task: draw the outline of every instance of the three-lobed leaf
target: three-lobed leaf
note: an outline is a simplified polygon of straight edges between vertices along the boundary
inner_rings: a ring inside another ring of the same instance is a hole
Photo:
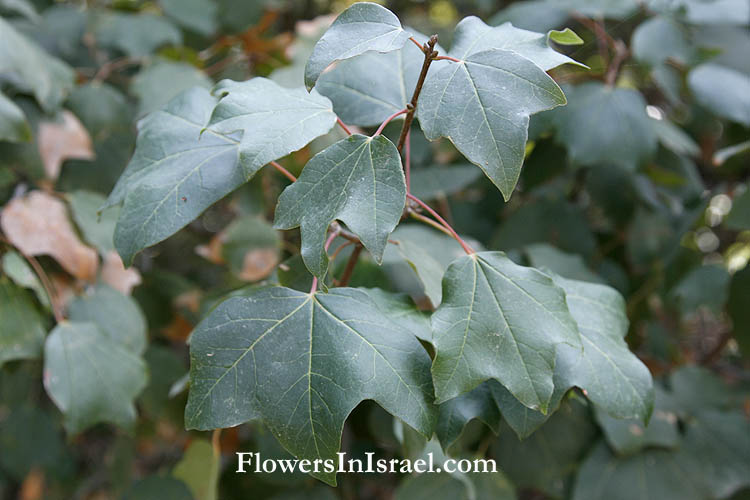
[[[517,265],[500,252],[483,252],[459,258],[450,265],[443,279],[443,301],[433,316],[433,342],[437,351],[432,368],[437,402],[443,402],[471,389],[486,380],[494,379],[500,382],[523,404],[546,413],[554,390],[553,378],[556,348],[562,343],[580,349],[581,341],[575,322],[568,311],[564,291],[547,276],[538,270]]]
[[[215,87],[214,94],[220,96],[220,100],[213,111],[207,126],[209,130],[226,134],[243,131],[239,146],[240,163],[247,180],[268,162],[282,157],[307,145],[311,140],[328,132],[335,125],[336,119],[330,100],[316,92],[308,93],[302,88],[287,89],[268,79],[259,77],[243,82],[224,80]]]
[[[316,44],[305,68],[305,84],[309,90],[314,87],[318,78],[329,65],[336,61],[351,58],[369,51],[388,52],[400,49],[411,35],[403,29],[397,17],[387,9],[377,4],[368,2],[358,2],[341,13]]]
[[[337,114],[347,124],[362,126],[376,126],[383,122],[391,115],[405,108],[410,101],[417,82],[425,55],[411,43],[400,49],[386,53],[371,51],[350,59],[341,61],[320,76],[314,88],[322,94],[330,98]],[[431,64],[427,78],[441,68],[451,64],[447,61],[435,60]],[[412,30],[414,39],[423,44],[428,40],[427,36]],[[434,48],[441,54],[444,50],[437,44]]]
[[[308,162],[298,180],[286,188],[279,198],[274,224],[277,229],[289,229],[300,226],[302,239],[301,254],[308,269],[316,276],[322,278],[327,273],[328,259],[324,246],[328,226],[337,218],[353,231],[377,261],[381,263],[389,235],[400,221],[406,198],[406,186],[399,153],[391,141],[382,135],[371,137],[355,134],[334,144],[318,154]]]
[[[0,323],[0,366],[9,361],[21,359],[35,359],[40,356],[46,331],[44,318],[35,305],[31,293],[27,290],[12,283],[3,277],[0,281]]]
[[[520,175],[528,133],[529,118],[531,114],[565,104],[565,96],[556,83],[537,65],[515,52],[497,49],[473,53],[464,47],[460,53],[469,53],[466,59],[438,71],[425,83],[419,103],[419,120],[425,134],[430,141],[442,136],[449,138],[466,158],[480,167],[508,200]]]
[[[433,432],[435,410],[432,404],[432,384],[429,371],[430,358],[413,334],[391,321],[362,290],[338,287],[329,293],[304,293],[281,287],[255,289],[245,297],[232,298],[219,305],[194,331],[191,341],[191,388],[185,415],[187,428],[206,429],[232,426],[260,417],[286,449],[299,458],[313,459],[332,459],[339,450],[344,420],[362,400],[371,399],[427,437]],[[335,485],[335,473],[321,470],[314,476]]]
[[[109,196],[107,205],[123,204],[115,229],[114,244],[127,266],[138,252],[167,238],[186,225],[211,205],[244,183],[246,179],[239,165],[237,136],[221,134],[206,128],[211,113],[217,101],[207,90],[196,88],[184,93],[171,101],[164,109],[149,115],[140,122],[138,140],[133,157]]]
[[[71,322],[65,321],[58,324],[47,337],[44,349],[44,385],[49,396],[65,416],[65,427],[72,433],[77,433],[99,422],[111,422],[123,427],[132,427],[136,416],[133,400],[145,386],[147,381],[146,365],[137,355],[101,331],[96,324],[89,322]]]
[[[328,98],[299,89],[285,89],[264,78],[256,78],[245,82],[222,81],[214,91],[222,96],[218,99],[202,88],[193,88],[177,96],[161,110],[149,115],[141,122],[135,154],[110,195],[107,206],[123,202],[114,237],[115,246],[128,266],[138,252],[167,238],[196,218],[208,207],[247,181],[265,164],[295,151],[331,129],[336,121]]]
[[[628,321],[625,311],[625,302],[621,295],[614,289],[605,285],[572,280],[554,276],[553,281],[564,290],[569,310],[577,324],[583,344],[583,352],[562,345],[558,352],[558,368],[565,383],[585,390],[587,396],[597,407],[618,418],[635,418],[645,421],[650,417],[653,407],[654,394],[653,383],[649,370],[629,349],[624,339],[628,329]]]

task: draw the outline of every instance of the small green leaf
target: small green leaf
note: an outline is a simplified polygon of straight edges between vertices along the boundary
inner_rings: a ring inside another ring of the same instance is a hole
[[[308,93],[301,88],[287,89],[268,79],[259,77],[243,82],[224,80],[217,85],[213,92],[221,98],[213,111],[207,129],[226,134],[239,131],[243,132],[240,144],[240,162],[247,179],[251,178],[258,170],[270,161],[278,159],[305,146],[314,139],[328,132],[335,124],[336,118],[330,101],[316,92]]]
[[[568,311],[564,292],[546,275],[535,269],[517,265],[500,252],[483,252],[459,258],[450,265],[443,279],[443,301],[432,317],[434,344],[437,352],[432,367],[437,402],[443,402],[472,389],[485,380],[494,379],[500,382],[523,404],[546,413],[554,389],[553,378],[556,348],[563,343],[580,349],[581,341],[575,322]]]
[[[750,149],[750,140],[722,148],[716,151],[712,159],[714,165],[719,166],[723,165],[728,160],[734,156],[747,153]]]
[[[37,359],[41,353],[46,331],[43,317],[36,308],[32,294],[26,290],[15,285],[4,278],[0,278],[0,335],[0,366],[9,361],[20,359]]]
[[[421,304],[425,298],[436,308],[442,300],[442,278],[449,264],[464,253],[459,244],[451,237],[432,228],[419,224],[401,224],[392,234],[390,238],[394,243],[387,246],[384,256],[386,271],[397,289],[407,292]],[[473,248],[479,248],[479,243],[471,242]]]
[[[220,468],[220,458],[215,452],[210,442],[202,439],[193,440],[173,470],[173,476],[183,481],[191,490],[195,499],[206,500],[216,500],[218,493],[218,484]]]
[[[547,35],[517,28],[508,22],[494,28],[487,25],[477,17],[471,16],[463,19],[455,28],[454,40],[449,55],[458,59],[465,60],[473,54],[489,50],[496,49],[511,51],[534,63],[538,67],[545,71],[567,63],[582,65],[574,60],[550,47],[548,41],[551,35]]]
[[[700,153],[700,148],[690,135],[686,133],[683,129],[666,119],[653,120],[652,123],[659,142],[665,147],[677,154],[689,156],[698,157]]]
[[[173,19],[179,24],[190,30],[202,35],[208,36],[213,34],[217,28],[217,18],[218,6],[211,0],[159,0],[159,3],[164,11],[165,15]]]
[[[467,159],[479,166],[508,200],[519,178],[528,133],[529,115],[566,103],[565,97],[555,82],[538,66],[516,53],[505,50],[494,49],[471,54],[460,63],[455,63],[438,71],[425,83],[419,103],[419,120],[427,138],[433,140],[443,136],[448,137]]]
[[[195,330],[191,339],[191,376],[190,393],[185,415],[187,428],[206,429],[232,426],[260,417],[285,448],[300,459],[333,459],[339,450],[344,420],[363,399],[371,399],[427,437],[432,434],[436,411],[432,404],[432,386],[429,373],[429,357],[414,335],[390,320],[363,291],[349,288],[335,288],[329,293],[309,294],[279,287],[255,289],[247,297],[234,297],[219,305]],[[335,473],[321,472],[314,476],[335,485]]]
[[[727,228],[738,231],[750,230],[750,185],[745,184],[743,191],[732,200],[732,206],[730,212],[724,222]]]
[[[570,386],[567,382],[561,379],[559,370],[556,370],[553,377],[554,391],[550,399],[549,410],[546,414],[523,405],[501,384],[491,381],[490,386],[491,394],[505,422],[515,433],[519,440],[526,439],[550,419],[554,412],[558,410]]]
[[[148,56],[163,45],[180,45],[182,41],[182,36],[179,30],[169,21],[163,17],[148,13],[131,14],[120,11],[101,11],[94,16],[94,36],[98,45],[109,48],[118,49],[130,57],[136,58]]]
[[[566,478],[577,469],[583,455],[589,448],[598,431],[590,418],[589,410],[580,398],[567,400],[555,414],[550,417],[548,422],[528,438],[522,441],[514,436],[506,426],[501,425],[500,436],[493,446],[498,468],[506,474],[517,488],[530,488],[547,493],[548,498],[565,498]]]
[[[48,112],[55,111],[69,94],[74,85],[74,72],[66,63],[51,56],[34,42],[17,32],[13,26],[0,16],[0,71],[3,75],[3,80],[9,82],[20,91],[31,91],[43,109]]]
[[[362,288],[379,308],[381,312],[397,323],[404,329],[411,332],[418,338],[426,342],[432,342],[432,334],[429,316],[424,312],[417,309],[414,303],[408,295],[391,293],[380,289],[374,288],[367,289]]]
[[[663,405],[669,396],[659,387],[655,392],[656,396],[654,413],[647,426],[637,419],[625,419],[615,418],[599,410],[595,411],[595,415],[607,441],[618,454],[632,454],[648,447],[674,448],[678,447],[682,438],[679,431],[677,415]]]
[[[135,300],[106,285],[98,285],[83,295],[74,299],[69,306],[69,317],[71,321],[80,322],[92,322],[115,343],[136,354],[142,354],[146,346],[147,340],[147,324],[144,316]]]
[[[2,270],[9,278],[19,286],[33,290],[39,302],[48,310],[50,309],[50,304],[47,292],[36,274],[28,263],[21,255],[14,251],[9,251],[3,254],[2,261]]]
[[[473,419],[478,419],[490,428],[494,433],[498,435],[501,417],[500,412],[491,392],[490,385],[499,385],[496,381],[490,380],[478,386],[469,392],[464,393],[439,405],[438,418],[435,431],[442,447],[446,451],[460,436],[465,426]]]
[[[274,225],[277,229],[289,229],[300,226],[302,238],[301,253],[307,267],[315,275],[321,278],[327,273],[328,261],[324,246],[328,226],[337,218],[359,237],[378,263],[382,261],[388,237],[400,220],[405,205],[406,187],[399,154],[395,146],[385,137],[380,135],[373,138],[355,134],[329,147],[310,160],[297,181],[286,188],[279,198]]]
[[[115,230],[114,244],[127,266],[138,252],[167,238],[192,221],[208,207],[245,182],[246,178],[239,164],[237,138],[205,128],[216,101],[205,89],[195,88],[184,93],[173,100],[162,110],[148,116],[140,122],[138,142],[133,157],[108,198],[107,206],[123,203]]]
[[[44,357],[44,385],[49,396],[65,416],[65,425],[69,432],[78,433],[99,422],[110,422],[129,429],[134,424],[136,413],[133,401],[147,383],[146,365],[139,357],[113,340],[93,323],[69,322],[65,321],[57,325],[46,339]]]
[[[540,269],[546,269],[567,278],[595,283],[604,283],[604,280],[591,270],[580,255],[567,253],[547,244],[537,243],[525,247],[524,251],[528,257],[531,266]]]
[[[670,59],[682,65],[688,64],[695,54],[686,29],[674,20],[663,16],[655,16],[640,24],[633,33],[631,44],[633,54],[636,59],[653,67],[658,66]]]
[[[318,78],[329,65],[338,60],[348,59],[368,51],[388,52],[400,49],[411,35],[403,29],[397,17],[387,9],[374,3],[366,2],[358,2],[341,13],[330,27],[316,44],[305,68],[305,84],[309,90],[314,87]]]
[[[4,13],[9,12],[15,13],[24,17],[29,21],[36,22],[39,20],[39,15],[33,4],[28,0],[0,0],[0,12]]]
[[[106,200],[101,194],[80,190],[71,192],[66,195],[74,221],[83,235],[85,241],[95,246],[102,256],[115,249],[113,238],[115,227],[119,213],[116,209],[108,210],[99,215],[98,211],[101,206],[105,204]]]
[[[137,114],[139,117],[158,110],[183,91],[196,87],[211,88],[212,82],[208,76],[193,65],[182,62],[175,62],[159,58],[151,64],[142,68],[134,77],[130,86],[130,92],[139,99],[138,110]],[[164,84],[170,82],[169,86]]]
[[[667,296],[672,303],[676,304],[683,315],[695,314],[700,306],[706,307],[715,313],[720,313],[727,301],[729,284],[731,277],[723,265],[705,265],[694,268],[675,284]]]
[[[711,63],[707,63],[696,67],[688,75],[688,85],[695,96],[696,100],[707,109],[718,116],[741,124],[750,128],[750,76],[726,67]]]
[[[569,385],[575,385],[585,390],[588,398],[598,407],[615,417],[648,420],[653,408],[654,391],[652,378],[648,369],[629,349],[624,340],[628,327],[624,298],[615,290],[605,285],[572,280],[554,276],[553,281],[564,290],[568,307],[577,324],[583,344],[583,352],[562,346],[558,353],[558,360],[561,377]]]
[[[32,135],[30,127],[22,110],[10,99],[0,91],[0,141],[19,142],[28,142],[32,140]]]
[[[574,31],[569,28],[565,28],[565,29],[561,31],[557,30],[553,30],[549,31],[548,36],[551,40],[561,45],[572,46],[578,45],[582,45],[584,42]]]

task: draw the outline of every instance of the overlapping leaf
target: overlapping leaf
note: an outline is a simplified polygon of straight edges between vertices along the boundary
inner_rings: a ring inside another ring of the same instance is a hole
[[[698,66],[688,74],[688,83],[698,102],[717,115],[750,127],[750,76],[729,68],[715,64],[709,63]]]
[[[132,57],[142,57],[147,56],[163,45],[178,45],[182,43],[182,36],[180,32],[173,24],[163,17],[148,13],[141,13],[135,14],[113,11],[101,11],[94,17],[94,35],[98,44],[104,47],[117,49]]]
[[[146,364],[135,354],[103,333],[93,322],[66,322],[59,323],[46,339],[44,354],[44,385],[50,397],[64,414],[66,427],[71,433],[77,433],[98,422],[111,422],[124,427],[132,426],[136,415],[133,400],[147,384]]]
[[[301,88],[287,89],[266,78],[254,78],[244,82],[225,80],[219,83],[213,91],[222,98],[211,114],[208,128],[223,134],[244,131],[239,145],[240,163],[248,180],[259,169],[270,161],[280,158],[307,145],[311,140],[328,132],[337,121],[330,101],[316,92],[308,93]]]
[[[29,125],[23,112],[15,103],[0,91],[0,141],[21,142],[27,142],[31,140],[31,131]]]
[[[84,295],[76,298],[70,304],[68,313],[71,321],[80,322],[91,322],[97,324],[102,333],[106,334],[112,342],[136,354],[142,354],[145,349],[147,341],[147,327],[146,320],[137,303],[131,298],[106,285],[98,285]]]
[[[492,429],[495,434],[499,433],[500,419],[500,412],[491,393],[491,385],[499,385],[495,380],[489,380],[470,391],[439,405],[438,419],[435,431],[443,450],[447,450],[459,437],[466,425],[473,419],[478,419]]]
[[[265,164],[300,148],[332,128],[335,120],[329,101],[322,96],[307,94],[303,89],[287,90],[264,78],[257,78],[246,82],[224,81],[217,89],[224,96],[219,102],[201,87],[189,90],[174,99],[162,110],[150,115],[141,122],[137,147],[133,158],[109,197],[108,206],[124,201],[115,232],[115,245],[128,266],[137,252],[170,236],[194,219],[208,207],[248,180]]]
[[[508,50],[494,49],[474,53],[459,39],[455,44],[461,48],[461,54],[468,53],[465,59],[439,70],[425,83],[419,103],[419,120],[427,138],[433,140],[443,136],[448,137],[467,159],[479,166],[508,200],[519,178],[528,133],[529,115],[566,103],[565,96],[555,82],[536,64],[514,52]]]
[[[511,51],[531,61],[545,71],[567,63],[580,64],[567,56],[552,49],[549,44],[549,34],[539,33],[514,27],[511,23],[507,22],[499,26],[489,26],[477,17],[470,16],[463,19],[455,28],[454,40],[449,56],[464,60],[473,54],[489,50],[496,49]]]
[[[388,237],[400,220],[405,202],[406,191],[400,156],[395,146],[382,135],[372,138],[356,134],[334,144],[310,160],[297,181],[285,189],[279,198],[274,225],[279,229],[288,229],[300,226],[302,238],[301,252],[303,260],[312,273],[319,277],[325,276],[328,266],[328,258],[324,249],[327,228],[334,219],[339,219],[353,232],[359,236],[362,242],[378,262],[382,261]]]
[[[400,49],[411,35],[403,29],[399,20],[392,12],[377,4],[368,2],[358,2],[341,13],[315,46],[305,68],[305,83],[308,89],[314,87],[319,76],[330,64],[336,61],[350,58],[362,54],[367,51],[388,52]]]
[[[4,278],[0,278],[0,316],[2,320],[0,324],[0,366],[9,361],[19,359],[35,359],[40,356],[46,331],[43,317],[36,307],[30,292],[10,282]]]
[[[426,342],[431,342],[432,336],[429,315],[424,312],[417,309],[414,303],[408,295],[391,293],[375,288],[370,289],[363,289],[376,304],[381,311],[385,314],[393,321],[397,323],[404,329],[411,332],[418,338]]]
[[[556,410],[566,393],[573,385],[585,390],[587,396],[599,410],[620,419],[636,419],[643,423],[651,414],[654,396],[653,382],[647,367],[629,350],[623,338],[627,331],[628,323],[625,313],[624,301],[618,292],[607,286],[595,283],[566,279],[552,274],[553,281],[564,291],[568,308],[577,325],[583,345],[583,351],[564,344],[557,346],[553,378],[554,388],[549,405],[550,410]],[[521,439],[527,437],[542,425],[550,416],[525,406],[505,388],[497,384],[490,384],[491,393],[505,420]]]
[[[624,338],[628,328],[624,299],[616,290],[604,285],[554,277],[554,282],[564,290],[569,310],[576,322],[583,342],[583,352],[562,346],[559,353],[558,360],[562,380],[585,390],[587,397],[598,407],[617,418],[636,418],[646,421],[652,412],[654,395],[652,379],[648,368],[629,350]]]
[[[109,197],[108,206],[124,202],[115,230],[114,243],[125,263],[129,265],[137,252],[168,237],[194,219],[208,207],[245,182],[246,178],[239,165],[238,150],[238,136],[221,134],[205,128],[216,101],[207,90],[196,88],[182,94],[170,102],[163,110],[153,113],[141,121],[137,146],[133,157]]]
[[[408,44],[401,49],[387,53],[369,52],[347,60],[341,61],[320,76],[315,88],[322,94],[330,98],[338,116],[346,123],[361,126],[376,126],[394,113],[405,108],[414,91],[425,55],[412,44]],[[429,75],[450,64],[448,61],[432,61]],[[423,43],[429,38],[411,29],[416,41]],[[438,44],[435,49],[442,54],[443,50]]]
[[[564,343],[580,350],[581,342],[576,325],[567,308],[564,291],[547,276],[538,270],[517,265],[500,252],[483,252],[459,258],[450,265],[443,279],[444,300],[432,317],[434,342],[437,351],[432,368],[437,400],[443,402],[471,389],[487,379],[495,379],[505,386],[522,404],[546,413],[554,389],[553,378],[556,348]]]
[[[0,72],[5,80],[9,80],[18,90],[32,93],[45,111],[53,111],[62,103],[74,85],[74,72],[67,64],[51,56],[35,43],[16,31],[14,27],[4,19],[0,17]]]
[[[404,330],[382,313],[364,291],[339,287],[328,293],[308,294],[281,287],[256,289],[246,297],[231,298],[219,306],[194,331],[191,343],[191,389],[185,416],[188,428],[207,429],[232,426],[260,417],[286,449],[299,458],[316,459],[334,458],[339,449],[344,421],[353,408],[364,399],[372,399],[425,436],[431,435],[434,422],[434,409],[431,404],[432,385],[429,372],[429,357],[412,333]],[[335,485],[335,474],[321,471],[316,477]]]

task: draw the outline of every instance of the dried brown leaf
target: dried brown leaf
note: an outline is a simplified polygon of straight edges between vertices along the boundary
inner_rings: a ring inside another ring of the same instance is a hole
[[[266,277],[270,274],[278,263],[278,251],[274,248],[262,248],[248,251],[244,256],[242,269],[238,276],[241,280],[248,281],[257,281]]]
[[[88,132],[75,115],[69,111],[65,110],[61,113],[62,122],[41,122],[39,126],[38,141],[38,146],[47,178],[54,181],[58,178],[62,164],[67,159],[76,159],[91,160],[95,157],[90,136]]]
[[[23,253],[27,255],[48,255],[54,257],[64,269],[75,277],[90,281],[95,280],[98,263],[97,251],[82,243],[75,232],[70,222],[65,204],[54,196],[40,191],[33,191],[25,196],[13,199],[4,208],[0,216],[0,227],[9,241]]]
[[[115,289],[126,295],[130,295],[133,288],[142,282],[140,272],[133,267],[126,269],[120,256],[116,251],[110,251],[104,257],[101,273],[101,280]]]

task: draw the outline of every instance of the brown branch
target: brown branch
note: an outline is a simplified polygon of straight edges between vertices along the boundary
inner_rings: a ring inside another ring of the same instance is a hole
[[[392,120],[401,115],[409,112],[409,109],[403,109],[393,114],[387,118],[386,119],[379,127],[376,131],[373,137],[381,134],[383,130]]]
[[[346,286],[348,283],[352,275],[357,262],[363,248],[363,244],[359,243],[354,248],[350,256],[344,271],[339,281],[339,286]]]
[[[333,240],[338,236],[339,232],[335,227],[329,235],[324,245],[324,250],[326,254]],[[309,293],[312,294],[317,290],[318,280],[317,276],[313,276],[311,288]]]
[[[63,306],[60,302],[54,286],[52,282],[44,270],[39,263],[36,258],[27,254],[11,243],[8,239],[1,235],[0,236],[0,241],[16,249],[16,250],[30,265],[41,282],[49,299],[50,305],[55,319],[58,323],[64,320],[63,310]]]
[[[272,161],[268,163],[278,171],[280,172],[292,182],[296,182],[297,178],[285,168],[281,165],[275,161]]]
[[[442,225],[449,231],[451,236],[458,242],[468,255],[475,253],[473,249],[463,240],[444,218],[439,215],[435,210],[430,207],[424,202],[418,198],[407,192],[407,198],[413,201],[425,210]]]
[[[419,97],[431,63],[439,54],[433,49],[437,42],[438,37],[436,34],[431,36],[428,42],[422,46],[425,56],[420,74],[413,94],[410,102],[407,106],[408,111],[405,118],[397,145],[398,152],[402,152],[406,139],[406,135],[409,130],[415,114]]]
[[[447,235],[452,237],[452,234],[443,226],[437,222],[419,213],[412,211],[411,210],[409,215],[413,218],[431,226]]]
[[[115,59],[107,62],[102,65],[93,76],[92,80],[99,82],[106,80],[113,71],[132,65],[137,65],[141,63],[140,59],[125,57]]]
[[[421,44],[420,44],[413,36],[408,39],[413,43],[424,53],[425,53],[425,49],[423,45]]]
[[[625,43],[618,39],[615,43],[615,53],[607,68],[605,76],[605,83],[610,87],[615,84],[621,65],[627,58],[629,54],[629,51]]]
[[[726,346],[733,337],[731,328],[723,332],[716,345],[707,353],[703,357],[700,361],[701,364],[706,365],[710,365],[719,358]]]
[[[348,135],[352,135],[352,133],[345,123],[337,116],[337,122],[340,126],[347,134]]]

